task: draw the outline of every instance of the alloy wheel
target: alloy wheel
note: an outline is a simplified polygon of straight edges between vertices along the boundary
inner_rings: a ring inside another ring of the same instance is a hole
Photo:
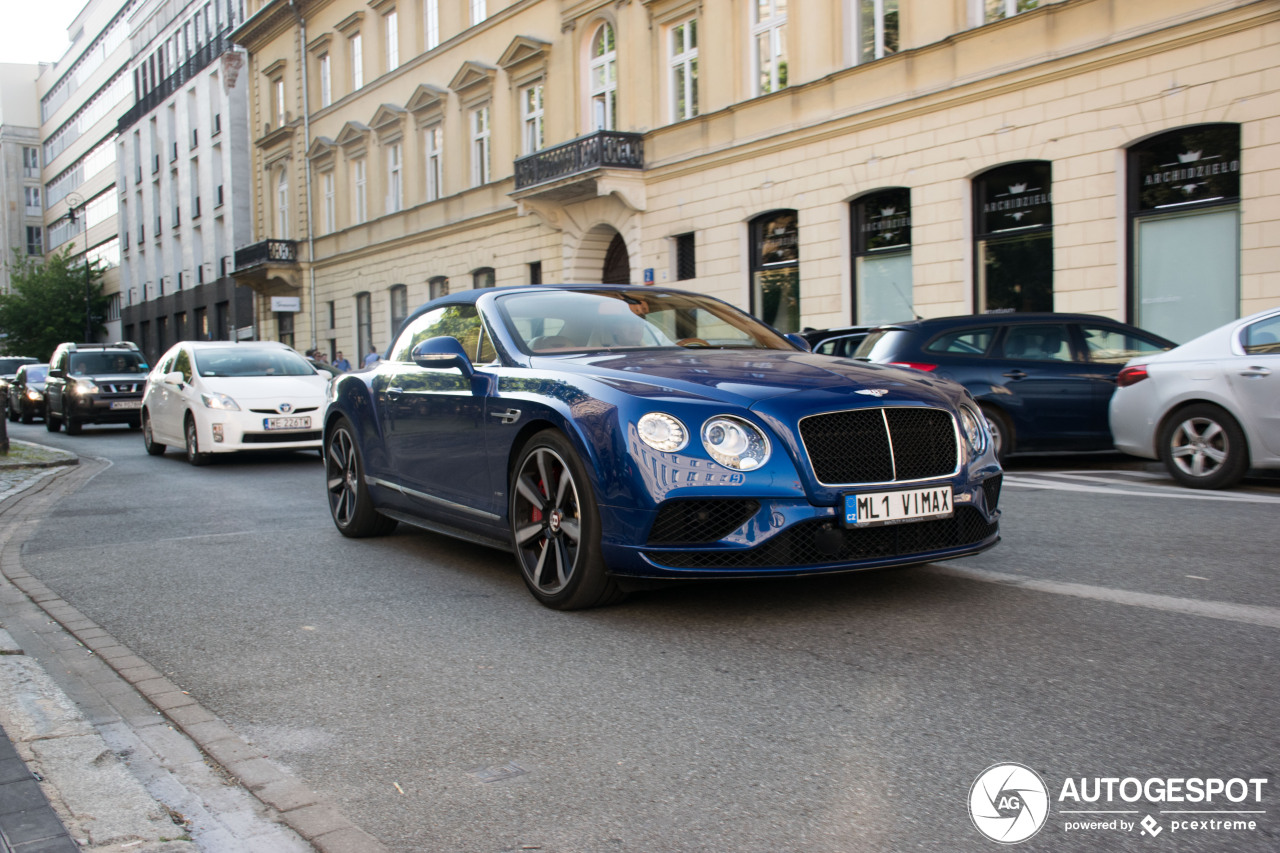
[[[333,433],[325,456],[327,487],[331,511],[338,526],[344,528],[351,525],[356,513],[359,470],[351,436],[345,429],[339,428]]]
[[[1227,461],[1231,450],[1230,440],[1226,430],[1214,420],[1206,417],[1193,417],[1185,420],[1174,429],[1169,445],[1170,455],[1175,465],[1188,476],[1200,478],[1214,476]]]
[[[548,447],[539,447],[526,457],[516,478],[513,511],[514,538],[522,569],[531,586],[546,595],[555,595],[565,589],[572,580],[577,567],[582,544],[581,509],[578,490],[568,465],[560,455]]]

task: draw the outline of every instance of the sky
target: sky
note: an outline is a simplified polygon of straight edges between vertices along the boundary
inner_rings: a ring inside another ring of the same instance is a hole
[[[67,28],[76,16],[87,5],[87,0],[0,0],[0,63],[23,63],[54,62],[61,58],[69,46]]]

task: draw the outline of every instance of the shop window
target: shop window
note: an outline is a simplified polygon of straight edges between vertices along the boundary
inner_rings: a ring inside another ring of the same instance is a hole
[[[984,173],[974,180],[976,263],[976,308],[978,312],[1053,311],[1053,268],[1051,164],[1043,161],[1026,161],[998,167]]]
[[[795,210],[777,210],[758,217],[750,223],[751,252],[750,261],[752,281],[752,312],[759,319],[784,333],[798,331],[800,327],[800,297],[798,215]]]
[[[911,247],[911,221],[910,190],[906,188],[893,188],[874,192],[863,196],[851,203],[854,253],[853,275],[854,287],[854,323],[870,325],[909,319],[914,316]]]

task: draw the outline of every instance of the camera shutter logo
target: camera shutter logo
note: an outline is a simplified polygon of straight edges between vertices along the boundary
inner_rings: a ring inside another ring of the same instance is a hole
[[[1047,788],[1042,778],[1032,769],[1016,763],[1002,763],[991,766],[976,778],[971,788],[969,798],[969,812],[975,827],[990,840],[1005,844],[1015,844],[1033,837],[1045,825],[1049,810],[1049,798]]]

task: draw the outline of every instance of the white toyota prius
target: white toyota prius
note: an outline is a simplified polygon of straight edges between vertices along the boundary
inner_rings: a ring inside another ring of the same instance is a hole
[[[194,465],[204,464],[215,454],[254,450],[319,449],[321,445],[321,424],[328,374],[321,375],[301,354],[282,343],[267,341],[244,342],[186,341],[175,344],[163,355],[148,376],[142,407],[143,438],[148,453],[161,456],[169,445],[184,447],[187,460]]]
[[[1214,489],[1232,486],[1251,468],[1280,468],[1280,309],[1271,309],[1234,321],[1167,352],[1131,359],[1118,375],[1118,387],[1110,403],[1110,423],[1117,448],[1133,455],[1162,460],[1171,476],[1186,487]]]

